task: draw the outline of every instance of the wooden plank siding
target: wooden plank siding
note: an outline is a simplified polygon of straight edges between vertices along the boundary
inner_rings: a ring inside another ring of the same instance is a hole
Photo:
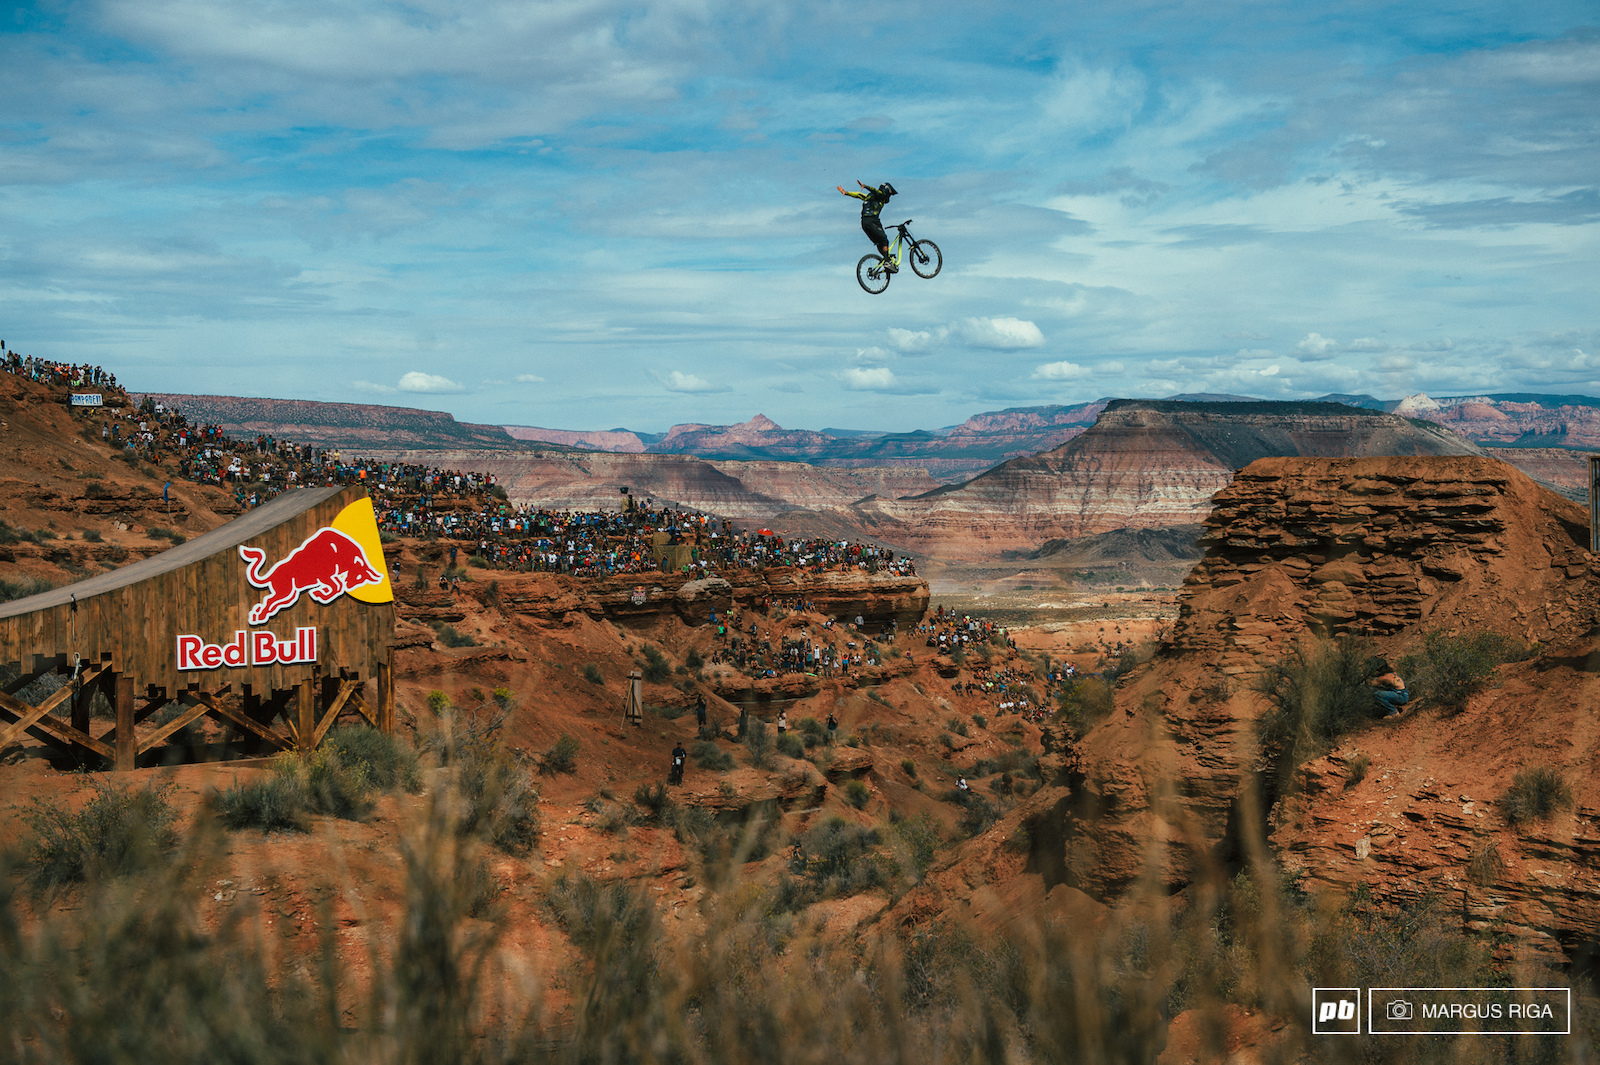
[[[354,676],[364,681],[385,677],[394,642],[394,603],[368,603],[344,594],[324,606],[302,591],[297,600],[261,625],[250,625],[248,612],[269,593],[249,585],[240,545],[264,550],[266,571],[367,493],[358,485],[289,491],[220,528],[140,562],[38,595],[0,605],[0,664],[10,664],[26,674],[37,672],[40,661],[80,655],[86,665],[116,673],[113,702],[132,721],[131,691],[159,688],[175,699],[183,689],[215,690],[229,684],[261,694],[298,690],[320,677]],[[177,636],[195,635],[212,645],[228,645],[243,631],[248,649],[252,632],[268,631],[287,642],[303,627],[316,628],[316,663],[228,666],[179,672]],[[117,735],[119,752],[129,740]],[[381,568],[382,556],[368,561]]]

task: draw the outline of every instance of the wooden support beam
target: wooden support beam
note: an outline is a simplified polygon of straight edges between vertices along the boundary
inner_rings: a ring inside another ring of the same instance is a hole
[[[114,704],[116,719],[116,741],[114,761],[116,771],[129,771],[135,768],[137,753],[137,738],[134,725],[135,705],[133,675],[118,673],[115,680],[115,695]]]
[[[357,690],[360,682],[350,681],[344,681],[340,686],[337,694],[333,699],[321,722],[317,725],[312,742],[312,748],[319,744],[342,710],[345,704]]]
[[[0,735],[6,738],[0,744],[0,748],[18,742],[25,733],[32,733],[37,738],[69,751],[75,746],[82,747],[102,756],[110,757],[111,748],[66,724],[48,716],[48,707],[43,704],[37,707],[31,706],[9,695],[0,692],[0,710],[19,718]]]
[[[17,716],[18,720],[0,732],[0,750],[15,743],[52,711],[70,698],[74,691],[74,684],[70,681],[36,706],[30,706],[9,694],[0,695],[0,707]],[[91,679],[98,677],[100,669],[86,675]],[[78,729],[74,724],[73,730],[87,736],[87,729]]]
[[[210,712],[210,707],[204,703],[196,701],[194,705],[148,736],[137,742],[137,753],[142,753],[165,742],[172,735],[201,716]]]
[[[394,732],[393,652],[392,648],[378,666],[376,719],[372,722],[380,731],[389,736]]]
[[[188,693],[187,697],[207,707],[218,717],[250,732],[282,749],[287,749],[295,745],[294,739],[249,716],[229,708],[219,700],[206,693]]]
[[[376,729],[380,729],[378,713],[367,703],[359,691],[351,695],[350,704]]]
[[[297,713],[295,727],[296,748],[303,753],[308,752],[314,748],[315,716],[314,695],[315,687],[312,679],[307,678],[297,686]]]

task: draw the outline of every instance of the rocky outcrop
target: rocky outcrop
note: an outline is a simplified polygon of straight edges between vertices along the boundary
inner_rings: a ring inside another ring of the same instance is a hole
[[[1479,449],[1446,431],[1378,412],[1322,403],[1230,403],[1113,401],[1090,430],[1050,452],[1006,463],[968,482],[909,499],[868,501],[853,507],[863,527],[884,540],[937,557],[995,557],[1006,551],[1031,551],[1048,540],[1074,538],[1126,527],[1147,528],[1197,523],[1209,512],[1211,497],[1231,482],[1235,470],[1263,457],[1278,455],[1426,455],[1481,454]]]
[[[380,405],[245,397],[150,393],[129,395],[136,404],[147,398],[183,413],[192,425],[219,424],[235,438],[251,439],[260,434],[316,446],[348,449],[375,446],[387,447],[512,448],[517,444],[502,427],[459,423],[450,413]]]
[[[1265,703],[1248,687],[1251,679],[1300,640],[1343,633],[1366,633],[1394,657],[1417,645],[1424,630],[1491,631],[1546,646],[1568,644],[1587,633],[1600,615],[1600,573],[1588,551],[1585,512],[1494,459],[1463,456],[1401,459],[1266,459],[1250,465],[1223,491],[1206,523],[1205,557],[1187,580],[1171,642],[1118,686],[1115,712],[1079,742],[1085,784],[1039,799],[1056,803],[1041,818],[1056,831],[1062,853],[1039,858],[1073,885],[1101,896],[1113,894],[1153,866],[1172,888],[1187,882],[1193,861],[1226,845],[1244,819],[1266,815],[1241,808],[1257,765],[1253,726]],[[1391,765],[1441,781],[1485,799],[1483,785],[1471,783],[1487,752],[1505,763],[1502,780],[1528,759],[1528,708],[1509,695],[1486,706],[1475,731],[1479,747],[1455,741],[1479,709],[1459,719],[1412,722],[1447,759],[1429,761],[1413,749],[1394,753]],[[1553,723],[1536,731],[1561,737],[1578,695],[1571,687],[1545,695]],[[1507,670],[1550,670],[1576,651]],[[1600,754],[1586,729],[1576,760]],[[1310,837],[1317,839],[1318,800],[1309,800]],[[1578,658],[1586,667],[1600,670],[1598,656]],[[1305,876],[1322,876],[1307,858]]]
[[[603,431],[564,430],[518,425],[504,425],[502,427],[514,440],[551,443],[594,450],[627,453],[642,453],[646,449],[644,443],[636,433],[622,429]]]
[[[850,622],[860,615],[870,627],[897,621],[903,626],[916,623],[925,614],[929,601],[928,585],[919,578],[852,570],[834,570],[815,573],[801,568],[777,567],[760,570],[733,570],[714,577],[691,580],[680,574],[645,573],[584,580],[551,574],[527,574],[503,577],[495,581],[505,609],[545,624],[561,624],[577,614],[623,622],[649,621],[669,612],[690,623],[705,623],[712,608],[720,613],[733,603],[748,607],[770,598],[800,597],[811,602],[817,612]],[[429,591],[400,591],[401,615],[431,620],[442,606]],[[463,595],[475,591],[468,584]]]

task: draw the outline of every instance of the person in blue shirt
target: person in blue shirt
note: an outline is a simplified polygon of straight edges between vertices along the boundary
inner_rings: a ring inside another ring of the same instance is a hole
[[[862,229],[883,257],[886,269],[892,274],[899,269],[890,257],[887,236],[879,217],[882,209],[897,192],[887,181],[874,189],[857,180],[863,192],[850,191],[836,185],[837,190],[846,196],[862,200],[861,217]]]

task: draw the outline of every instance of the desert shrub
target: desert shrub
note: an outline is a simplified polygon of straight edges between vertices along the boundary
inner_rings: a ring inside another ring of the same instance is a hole
[[[647,821],[658,824],[666,823],[670,818],[671,813],[675,806],[671,799],[665,784],[659,783],[641,783],[635,790],[633,800],[639,806]]]
[[[1058,720],[1070,728],[1074,734],[1081,736],[1110,714],[1114,704],[1111,684],[1104,679],[1085,675],[1075,677],[1070,683],[1063,686],[1059,699],[1060,712]]]
[[[901,760],[900,766],[906,774],[913,778],[917,776],[917,766],[913,759],[908,757]]]
[[[289,766],[284,757],[298,763],[298,770],[302,775],[308,809],[314,813],[349,820],[362,820],[370,813],[373,805],[370,795],[372,785],[369,767],[363,762],[346,762],[338,750],[324,746],[299,759],[292,754],[275,759],[274,770],[279,771],[279,765]]]
[[[1332,740],[1372,720],[1377,710],[1370,682],[1375,661],[1370,640],[1348,636],[1320,645],[1298,640],[1292,651],[1268,667],[1252,686],[1270,703],[1268,709],[1257,719],[1256,732],[1270,766],[1270,782],[1281,794],[1294,768],[1325,750]]]
[[[972,717],[973,722],[980,728],[987,728],[987,718],[982,714],[974,714]]]
[[[161,860],[176,845],[176,813],[168,802],[175,785],[147,786],[136,789],[95,780],[90,783],[94,793],[76,813],[55,800],[35,796],[21,814],[31,833],[25,844],[27,879],[36,890],[45,893],[87,880],[120,876],[139,871]]]
[[[1397,667],[1414,698],[1427,699],[1449,713],[1459,712],[1473,695],[1487,687],[1494,678],[1496,667],[1505,662],[1521,660],[1527,650],[1518,642],[1495,633],[1482,632],[1453,636],[1437,631],[1424,633],[1422,649],[1401,659]]]
[[[779,753],[791,758],[798,759],[803,758],[805,754],[805,744],[800,734],[789,732],[779,736],[776,743],[776,747]]]
[[[791,871],[798,876],[781,881],[773,907],[779,911],[796,911],[817,900],[832,895],[852,895],[886,883],[894,874],[893,865],[882,852],[883,837],[879,829],[849,824],[841,817],[833,817],[812,827],[798,842],[797,851],[790,864]]]
[[[599,685],[603,684],[604,680],[602,673],[595,663],[591,662],[585,664],[583,668],[583,678],[593,685]]]
[[[985,831],[999,819],[1000,811],[996,804],[972,792],[966,792],[963,804],[963,811],[958,821],[959,828],[968,836],[976,836]]]
[[[701,668],[704,664],[704,659],[696,648],[690,648],[685,657],[684,664],[688,669],[693,670]]]
[[[948,731],[941,731],[938,738],[940,743],[948,750],[953,750],[955,745],[954,737]]]
[[[467,566],[478,568],[488,568],[490,564],[488,559],[480,554],[475,553],[467,558]]]
[[[98,543],[103,542],[103,534],[98,530],[92,529],[82,531],[82,538],[85,542]]]
[[[580,748],[580,742],[569,734],[563,733],[554,745],[545,752],[541,760],[541,771],[547,774],[574,772],[576,756]]]
[[[725,771],[733,768],[735,763],[732,753],[723,751],[714,741],[703,739],[695,742],[690,751],[691,756],[702,770]]]
[[[368,727],[358,725],[334,728],[326,737],[323,745],[336,751],[346,764],[361,764],[365,766],[368,779],[373,786],[382,790],[402,789],[411,793],[420,792],[422,784],[417,755],[409,745],[396,737]]]
[[[910,873],[914,882],[921,882],[943,842],[936,820],[926,814],[921,814],[914,817],[897,819],[892,826],[894,835],[905,849]]]
[[[1480,887],[1490,887],[1502,877],[1506,867],[1495,841],[1487,840],[1474,849],[1467,866],[1467,874],[1469,881]]]
[[[514,708],[515,702],[514,693],[507,687],[496,687],[492,693],[492,697],[498,708],[503,711],[509,711]]]
[[[449,705],[449,699],[441,690],[431,690],[426,697],[426,703],[430,712],[436,715],[443,713]]]
[[[170,540],[175,535],[174,531],[163,526],[149,526],[146,532],[147,538],[154,540]]]
[[[457,797],[459,834],[480,837],[506,853],[519,854],[529,852],[536,842],[541,828],[537,804],[540,792],[530,772],[519,764],[499,736],[507,718],[503,712],[482,718],[448,723],[443,743],[446,762],[452,770],[451,786]]]
[[[441,623],[437,628],[437,635],[440,643],[449,648],[471,647],[476,645],[476,640],[469,634],[461,633],[451,625],[446,623]]]
[[[813,716],[801,717],[797,724],[798,729],[803,736],[816,738],[820,740],[826,737],[826,728],[824,722]],[[813,746],[809,742],[806,746]]]
[[[14,579],[0,578],[0,602],[7,602],[32,596],[54,588],[53,582],[43,578],[25,576]]]
[[[1348,768],[1348,776],[1346,782],[1346,788],[1354,787],[1364,779],[1370,766],[1370,758],[1365,754],[1360,754],[1350,761]]]
[[[691,708],[688,704],[678,705],[670,705],[646,704],[645,710],[653,715],[668,720],[675,720],[689,712]]]
[[[1573,794],[1569,783],[1555,770],[1547,767],[1527,767],[1516,774],[1511,785],[1499,800],[1506,823],[1514,826],[1547,819],[1559,808],[1570,808],[1573,803]]]
[[[217,795],[216,808],[220,819],[227,828],[235,830],[256,829],[263,831],[308,831],[310,826],[304,789],[296,777],[270,773],[242,783],[237,781]]]
[[[482,602],[488,609],[499,609],[503,603],[501,587],[498,581],[489,581],[483,591]]]
[[[642,649],[645,660],[642,671],[644,680],[650,683],[664,683],[671,675],[672,670],[670,664],[660,650],[650,644],[645,644]]]
[[[844,792],[846,801],[857,809],[864,809],[870,799],[870,790],[864,782],[858,779],[852,779],[845,785]]]
[[[749,720],[744,740],[754,765],[758,767],[766,767],[772,748],[771,731],[763,720],[752,716]]]
[[[621,881],[600,882],[584,873],[562,873],[546,886],[545,896],[555,917],[576,948],[591,956],[608,939],[625,942],[639,939],[653,922],[653,907],[640,891]]]
[[[1018,772],[1036,778],[1040,776],[1036,757],[1024,749],[1014,747],[994,757],[980,758],[974,762],[967,775],[976,778],[1002,773]]]

